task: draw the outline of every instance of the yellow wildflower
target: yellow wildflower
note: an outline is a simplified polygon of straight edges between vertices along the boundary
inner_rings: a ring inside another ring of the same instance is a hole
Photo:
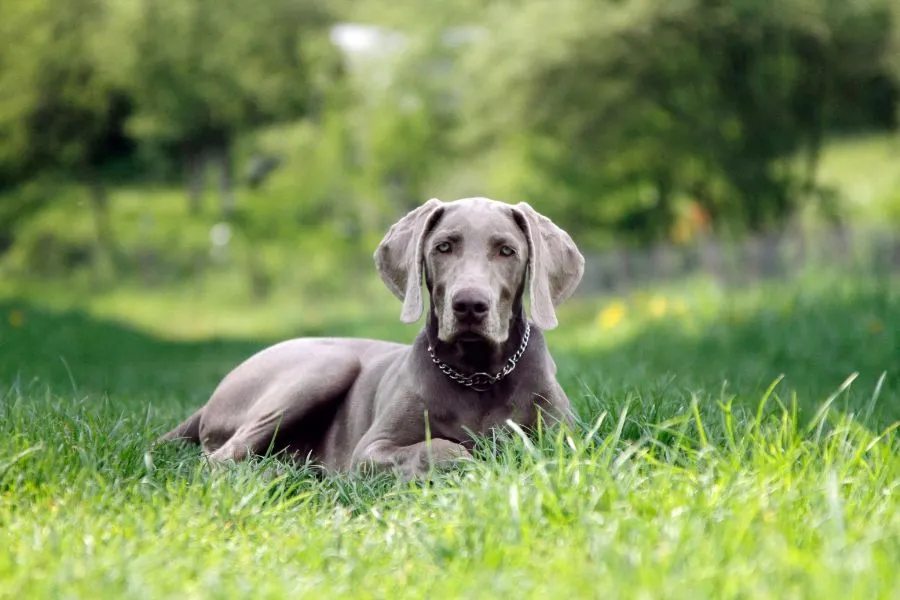
[[[656,296],[650,300],[649,309],[652,316],[658,318],[664,316],[668,309],[668,302],[664,297]]]
[[[876,319],[869,320],[868,327],[867,327],[870,333],[877,335],[883,331],[883,324],[880,320]]]
[[[619,301],[615,301],[607,305],[599,314],[597,320],[599,326],[603,329],[608,330],[613,328],[619,324],[624,319],[626,312],[625,304]]]

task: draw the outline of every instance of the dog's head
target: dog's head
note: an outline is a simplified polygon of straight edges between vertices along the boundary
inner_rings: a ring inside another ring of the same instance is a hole
[[[423,271],[437,325],[439,340],[449,343],[479,339],[499,346],[509,337],[509,326],[519,307],[528,279],[532,321],[541,329],[553,329],[557,324],[555,308],[573,293],[583,275],[584,259],[568,234],[525,203],[511,205],[484,198],[467,198],[450,203],[433,199],[412,211],[390,228],[375,253],[375,262],[382,278],[391,291],[403,301],[401,320],[408,323],[418,321],[423,311],[422,285]]]

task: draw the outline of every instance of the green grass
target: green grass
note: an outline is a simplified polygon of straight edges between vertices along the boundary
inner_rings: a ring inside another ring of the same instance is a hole
[[[889,279],[818,278],[727,292],[699,283],[615,300],[578,299],[562,315],[562,328],[549,334],[564,384],[584,423],[567,435],[549,431],[533,443],[510,431],[482,444],[476,461],[424,483],[404,484],[389,477],[322,477],[266,459],[218,471],[206,467],[194,448],[165,447],[148,454],[151,440],[202,402],[221,376],[249,353],[278,338],[327,330],[408,340],[415,329],[396,324],[396,304],[389,299],[367,319],[361,309],[346,317],[296,314],[281,330],[242,336],[252,325],[238,325],[218,340],[202,339],[208,323],[191,330],[164,324],[169,305],[142,314],[139,327],[125,322],[124,300],[117,320],[49,301],[0,301],[0,598],[434,597],[635,598],[892,598],[900,581],[900,442],[892,426],[900,417],[900,282]],[[279,320],[277,305],[220,313],[219,319]]]
[[[900,162],[900,138],[895,134],[882,134],[833,139],[824,147],[819,168],[819,180],[823,185],[832,186],[839,191],[847,202],[846,209],[850,215],[873,219],[891,218],[896,219],[900,216],[900,170],[897,166]]]

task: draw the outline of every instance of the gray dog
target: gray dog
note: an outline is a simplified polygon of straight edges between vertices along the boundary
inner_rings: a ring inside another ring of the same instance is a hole
[[[410,324],[420,319],[423,311],[422,278],[431,297],[425,326],[411,346],[365,339],[305,338],[286,341],[258,352],[228,374],[204,406],[161,440],[185,439],[200,445],[212,461],[239,460],[271,449],[313,461],[333,470],[345,470],[366,464],[392,468],[408,478],[424,474],[429,468],[469,456],[473,434],[481,435],[509,420],[527,429],[536,425],[540,411],[562,421],[571,421],[570,403],[555,378],[556,368],[540,332],[558,325],[554,308],[572,294],[583,276],[584,260],[569,235],[526,204],[509,205],[484,198],[470,198],[449,202],[431,199],[393,225],[375,252],[375,261],[383,282],[403,301],[401,320]],[[532,323],[526,317],[522,301],[528,281]]]

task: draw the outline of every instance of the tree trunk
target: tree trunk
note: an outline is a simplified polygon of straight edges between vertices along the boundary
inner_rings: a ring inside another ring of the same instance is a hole
[[[674,219],[672,204],[673,188],[673,183],[671,175],[666,171],[660,170],[655,173],[655,183],[657,200],[656,211],[656,217],[651,224],[651,229],[655,241],[665,240],[669,240]]]
[[[89,172],[87,178],[88,195],[94,221],[97,247],[101,255],[108,257],[113,270],[117,273],[122,263],[122,257],[111,223],[109,211],[109,201],[106,189],[97,173]]]
[[[190,214],[196,216],[202,212],[203,198],[205,183],[205,168],[203,151],[195,148],[190,148],[185,151],[184,162],[187,180],[188,205]]]
[[[248,245],[247,260],[250,287],[253,299],[257,301],[265,300],[269,296],[273,281],[269,274],[264,261],[261,255],[252,242]]]
[[[222,143],[224,144],[218,146],[212,151],[211,160],[214,163],[219,175],[220,200],[221,212],[223,219],[227,219],[234,215],[236,208],[236,200],[233,182],[232,167],[230,152],[230,148],[227,142]]]

